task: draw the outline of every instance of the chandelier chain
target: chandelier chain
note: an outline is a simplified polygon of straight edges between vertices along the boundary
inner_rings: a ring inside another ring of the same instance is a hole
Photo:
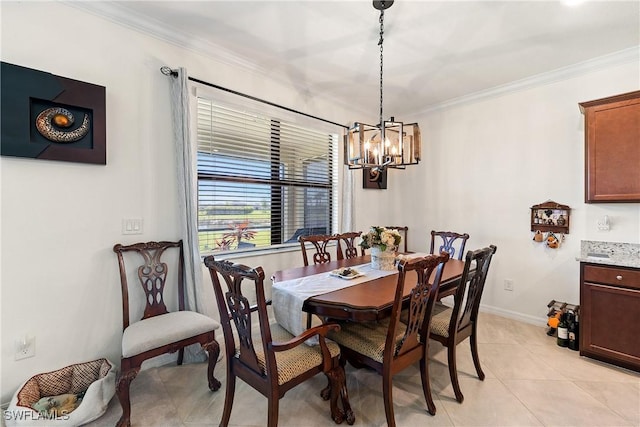
[[[380,34],[379,43],[380,49],[380,98],[379,123],[382,128],[383,126],[383,46],[384,24],[384,9],[381,9],[380,14],[379,23],[380,21]]]

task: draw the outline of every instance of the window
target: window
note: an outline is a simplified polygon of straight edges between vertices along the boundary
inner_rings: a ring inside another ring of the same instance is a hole
[[[245,111],[237,107],[230,107],[202,97],[197,97],[197,125],[198,223],[200,250],[204,252],[271,247],[277,245],[296,243],[299,235],[331,233],[335,212],[333,201],[337,183],[334,164],[338,135],[285,121],[259,113]]]

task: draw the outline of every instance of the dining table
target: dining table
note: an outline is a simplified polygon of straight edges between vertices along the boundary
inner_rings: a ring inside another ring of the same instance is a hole
[[[398,278],[398,270],[388,271],[375,270],[371,268],[369,254],[348,259],[334,260],[327,263],[287,269],[275,272],[272,276],[272,304],[277,322],[295,336],[301,333],[308,327],[305,321],[307,314],[316,315],[322,319],[345,320],[359,322],[377,321],[389,316],[393,305]],[[444,268],[439,289],[439,295],[450,295],[455,292],[463,273],[465,262],[457,259],[449,259]],[[407,302],[411,291],[415,284],[416,271],[409,271],[406,277],[404,287],[404,297]],[[359,273],[353,280],[346,280],[337,276],[336,272],[348,267]],[[400,255],[405,258],[427,256],[426,252]]]

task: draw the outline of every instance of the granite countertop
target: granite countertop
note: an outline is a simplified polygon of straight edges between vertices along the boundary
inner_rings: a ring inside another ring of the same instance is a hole
[[[577,261],[597,264],[601,264],[636,268],[640,268],[640,244],[612,242],[595,241],[581,240],[581,251],[580,256],[575,258]]]

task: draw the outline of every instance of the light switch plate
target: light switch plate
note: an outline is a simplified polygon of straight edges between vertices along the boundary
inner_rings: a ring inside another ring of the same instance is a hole
[[[122,220],[122,235],[128,235],[143,234],[143,218],[126,218]]]

